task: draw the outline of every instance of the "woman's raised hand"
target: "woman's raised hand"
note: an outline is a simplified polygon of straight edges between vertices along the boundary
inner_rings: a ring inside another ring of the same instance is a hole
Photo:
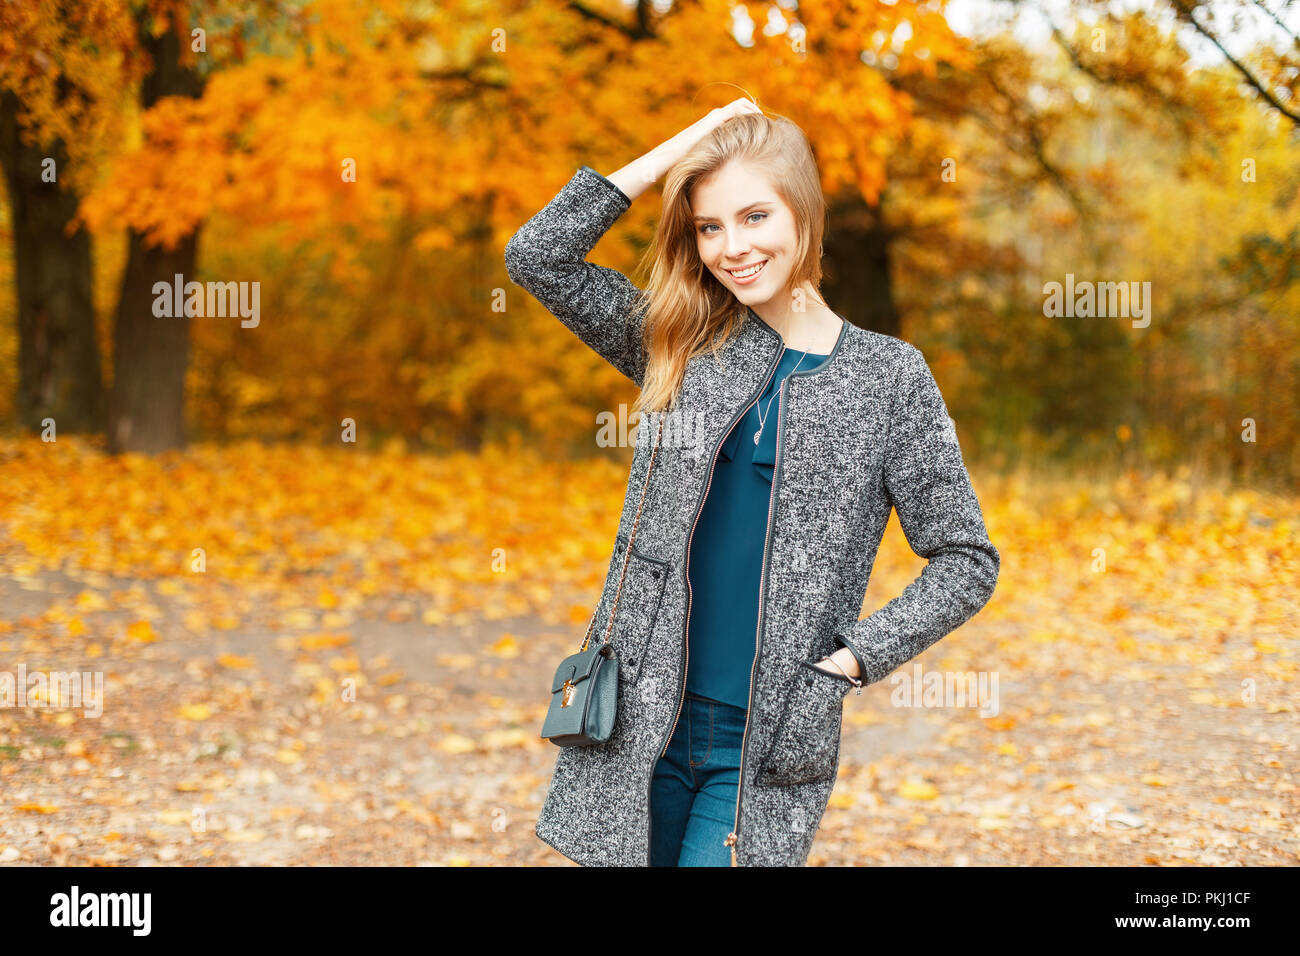
[[[607,177],[633,201],[677,162],[698,142],[727,120],[748,113],[761,114],[762,110],[748,98],[741,97],[721,107],[716,108],[657,147]]]
[[[761,110],[748,97],[741,97],[721,107],[713,109],[700,120],[679,134],[685,136],[690,133],[694,132],[693,138],[688,137],[689,141],[686,147],[688,149],[705,136],[712,132],[719,125],[734,117],[748,113],[761,114]]]

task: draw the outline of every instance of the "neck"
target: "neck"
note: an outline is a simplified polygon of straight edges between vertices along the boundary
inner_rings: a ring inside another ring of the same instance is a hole
[[[777,295],[766,302],[750,306],[760,319],[779,335],[785,346],[793,350],[828,353],[839,337],[843,320],[826,305],[806,283],[801,289],[803,293],[799,300],[792,294]],[[803,309],[795,309],[796,300],[803,304]]]

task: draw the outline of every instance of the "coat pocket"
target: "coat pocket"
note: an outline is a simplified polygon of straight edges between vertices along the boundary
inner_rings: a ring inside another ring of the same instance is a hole
[[[668,561],[649,557],[634,546],[627,560],[627,568],[609,639],[617,657],[620,681],[630,683],[638,680],[672,565]],[[627,536],[620,534],[617,538],[605,597],[598,620],[599,627],[593,630],[591,641],[596,642],[603,638],[609,619],[609,609],[617,592],[619,576],[622,572]]]
[[[787,698],[786,706],[774,732],[771,745],[756,774],[756,782],[769,785],[790,786],[824,780],[837,773],[844,698],[854,685],[844,677],[827,673],[815,667],[809,661],[801,663]]]

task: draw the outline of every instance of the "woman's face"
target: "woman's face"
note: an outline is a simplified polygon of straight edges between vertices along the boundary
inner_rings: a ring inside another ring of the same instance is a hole
[[[740,162],[734,160],[696,184],[688,198],[694,219],[698,252],[702,261],[715,277],[745,305],[755,307],[779,297],[783,308],[788,304],[788,287],[795,263],[794,258],[797,246],[796,226],[793,214],[762,175]]]

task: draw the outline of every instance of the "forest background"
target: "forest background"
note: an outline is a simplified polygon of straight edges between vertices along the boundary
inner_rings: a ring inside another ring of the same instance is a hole
[[[1000,718],[920,715],[866,695],[847,704],[843,770],[816,860],[1221,862],[1257,853],[1295,861],[1300,835],[1280,822],[1296,795],[1283,721],[1294,719],[1300,571],[1300,5],[1288,0],[1069,2],[497,2],[394,0],[16,0],[0,6],[0,670],[102,672],[112,704],[99,719],[76,717],[56,690],[0,715],[0,861],[556,861],[529,833],[554,749],[537,738],[553,664],[576,643],[606,572],[633,442],[604,445],[598,418],[630,407],[634,388],[506,277],[504,244],[584,163],[608,174],[742,92],[802,126],[815,149],[830,210],[824,297],[852,322],[917,344],[938,378],[1003,564],[995,600],[926,662],[1002,672],[1007,703]],[[257,283],[257,316],[157,316],[155,281]],[[622,217],[591,258],[633,276],[660,210],[653,189]],[[1141,314],[1053,313],[1049,285],[1112,282],[1143,288]],[[864,606],[883,605],[920,567],[892,520]],[[1184,749],[1201,734],[1223,733],[1222,751]]]

